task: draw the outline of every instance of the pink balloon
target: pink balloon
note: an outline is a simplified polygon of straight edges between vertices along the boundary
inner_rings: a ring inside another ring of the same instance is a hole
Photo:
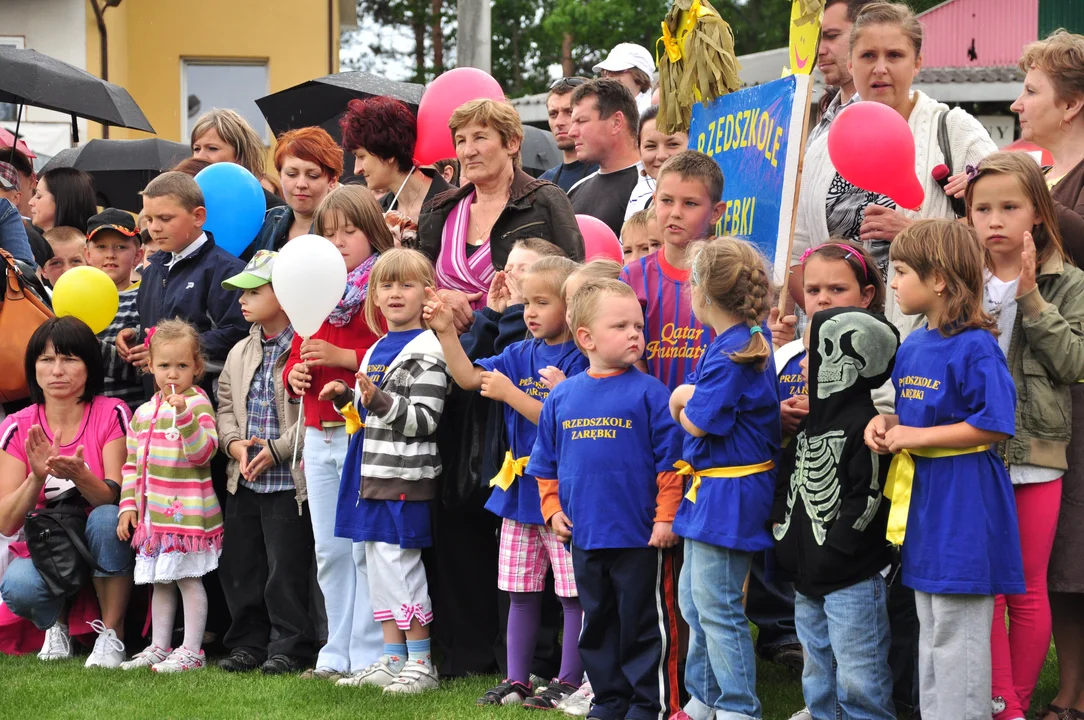
[[[576,218],[578,226],[584,239],[585,257],[587,261],[597,258],[610,259],[623,264],[623,255],[621,243],[610,227],[600,219],[588,215],[578,214]]]
[[[915,171],[915,149],[914,138],[907,121],[895,110],[885,104],[869,101],[863,101],[845,108],[830,125],[827,141],[829,154],[834,167],[845,180],[862,189],[886,195],[902,207],[917,210],[923,202],[924,191]]]
[[[472,100],[485,98],[503,101],[505,96],[498,82],[489,74],[476,68],[464,67],[448,71],[439,76],[426,88],[419,105],[417,120],[418,135],[414,155],[415,161],[421,165],[431,164],[439,160],[457,157],[448,123],[453,112],[463,104]]]

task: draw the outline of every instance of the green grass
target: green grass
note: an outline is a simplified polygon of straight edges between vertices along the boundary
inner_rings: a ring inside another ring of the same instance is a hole
[[[265,678],[258,674],[230,675],[214,668],[186,674],[158,676],[147,673],[84,669],[81,660],[42,664],[33,655],[20,657],[0,656],[0,720],[92,719],[97,720],[234,719],[399,720],[428,719],[454,720],[521,719],[536,717],[517,707],[490,709],[474,707],[474,700],[497,680],[491,676],[444,681],[439,691],[412,697],[384,697],[377,689],[335,687],[329,683],[286,677]],[[798,677],[782,668],[761,662],[758,667],[758,691],[764,704],[764,720],[785,720],[803,704]],[[1041,708],[1055,695],[1058,675],[1051,651],[1032,707]],[[547,713],[550,720],[565,716]]]

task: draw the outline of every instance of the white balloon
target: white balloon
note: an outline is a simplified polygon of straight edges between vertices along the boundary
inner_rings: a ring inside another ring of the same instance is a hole
[[[272,273],[272,284],[278,300],[292,323],[295,333],[307,338],[315,334],[342,298],[346,287],[347,271],[345,263],[339,250],[327,239],[314,235],[303,235],[287,242],[276,258]]]

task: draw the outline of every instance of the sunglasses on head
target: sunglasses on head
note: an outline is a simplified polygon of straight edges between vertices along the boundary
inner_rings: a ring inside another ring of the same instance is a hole
[[[588,78],[576,76],[560,78],[552,83],[550,87],[550,91],[559,90],[570,90],[580,86],[587,82]]]

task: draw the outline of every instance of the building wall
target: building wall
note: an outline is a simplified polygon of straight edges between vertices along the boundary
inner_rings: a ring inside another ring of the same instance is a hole
[[[1074,33],[1084,33],[1084,0],[1039,0],[1039,37],[1045,37],[1055,30],[1062,28]]]
[[[1035,40],[1038,35],[1039,0],[954,0],[931,9],[920,16],[926,39],[923,48],[924,62],[927,67],[1016,66],[1022,46]],[[967,53],[973,42],[976,58],[972,60]]]
[[[24,47],[86,69],[86,40],[84,15],[90,12],[86,0],[1,0],[0,5],[0,35],[24,37]],[[27,107],[22,117],[23,124],[31,123],[26,129],[26,136],[32,147],[36,143],[51,146],[58,143],[63,144],[66,133],[64,126],[70,127],[70,116],[34,107]],[[81,135],[85,133],[86,123],[79,121]]]
[[[124,0],[119,7],[109,9],[105,16],[109,32],[110,80],[125,87],[143,110],[159,137],[186,143],[181,130],[187,106],[182,98],[182,60],[266,60],[268,68],[268,92],[274,92],[338,70],[339,0],[186,0],[182,3],[163,0]],[[86,29],[86,54],[88,69],[97,74],[100,70],[97,27],[88,7]],[[144,133],[113,127],[111,138],[146,137]]]

